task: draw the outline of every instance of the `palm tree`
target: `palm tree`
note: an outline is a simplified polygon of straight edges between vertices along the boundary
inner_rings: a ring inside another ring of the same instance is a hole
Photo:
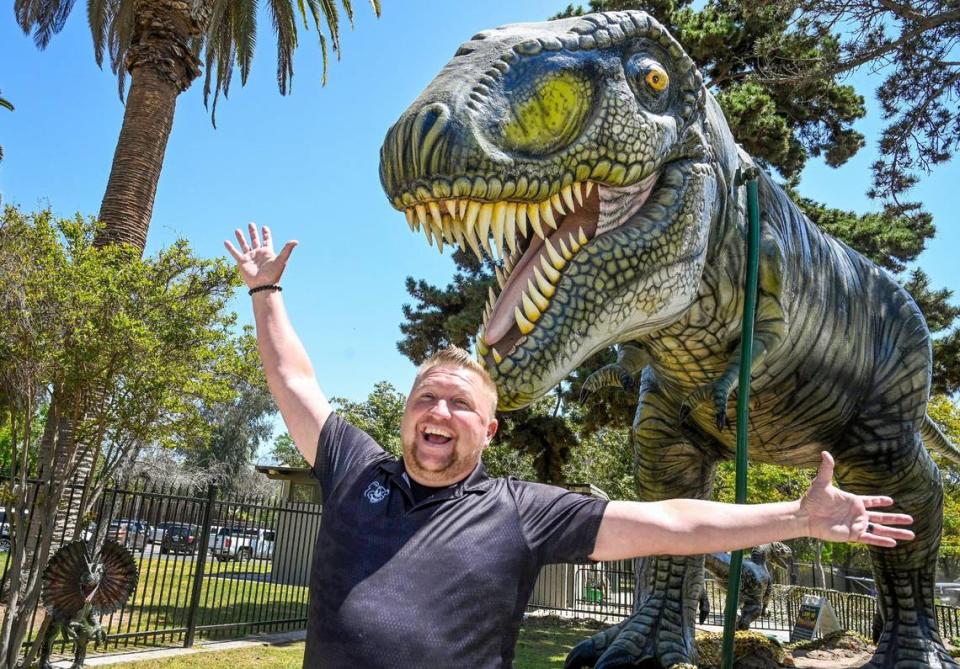
[[[0,97],[0,106],[9,110],[13,111],[14,107],[11,103],[2,97]],[[1,145],[0,147],[0,161],[3,157],[3,150]]]
[[[123,100],[127,74],[131,80],[126,102],[124,118],[99,216],[104,226],[96,242],[101,245],[120,241],[144,249],[158,182],[179,94],[187,90],[205,67],[204,101],[207,105],[213,93],[212,119],[220,93],[227,97],[235,66],[240,71],[241,85],[245,85],[254,53],[257,25],[257,0],[89,0],[87,4],[96,62],[102,66],[106,54],[118,81],[119,93]],[[293,55],[298,42],[298,17],[305,29],[317,32],[323,56],[325,82],[327,61],[326,27],[333,52],[339,58],[340,11],[335,0],[267,0],[278,47],[277,80],[282,96],[291,89]],[[42,50],[64,26],[76,0],[15,0],[14,7],[18,24]],[[352,25],[352,0],[340,0],[345,14]],[[380,15],[380,0],[370,0],[376,15]]]

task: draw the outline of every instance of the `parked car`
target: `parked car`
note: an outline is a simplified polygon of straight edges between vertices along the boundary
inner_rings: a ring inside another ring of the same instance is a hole
[[[153,527],[149,535],[148,540],[150,543],[161,544],[163,540],[166,530],[171,527],[184,525],[186,523],[180,522],[163,522]]]
[[[161,541],[159,550],[161,554],[174,553],[180,553],[195,554],[200,537],[200,529],[198,526],[185,523],[166,523]]]
[[[214,526],[211,530],[208,547],[213,555],[220,561],[226,561],[230,560],[245,561],[255,558],[271,559],[273,554],[275,539],[275,532],[271,529],[221,526]]]
[[[113,540],[130,549],[143,551],[146,547],[148,537],[151,531],[149,525],[144,521],[125,519],[114,519],[110,524],[107,534],[107,538]]]

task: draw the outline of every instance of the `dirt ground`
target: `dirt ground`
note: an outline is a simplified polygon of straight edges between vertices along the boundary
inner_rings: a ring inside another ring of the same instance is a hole
[[[795,651],[793,655],[794,666],[799,669],[831,669],[861,667],[869,661],[873,651],[866,651],[842,649],[818,649],[820,650]]]

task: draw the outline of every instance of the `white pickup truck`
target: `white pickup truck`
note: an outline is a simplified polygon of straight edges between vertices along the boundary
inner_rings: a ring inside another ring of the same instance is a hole
[[[247,527],[211,526],[208,542],[209,552],[220,561],[227,561],[234,560],[244,562],[251,559],[271,559],[273,554],[275,539],[275,534],[273,530],[260,528]]]

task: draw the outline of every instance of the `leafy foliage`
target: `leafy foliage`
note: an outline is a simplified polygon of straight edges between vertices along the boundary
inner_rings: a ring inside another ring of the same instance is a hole
[[[339,415],[368,434],[389,453],[399,457],[402,453],[400,430],[406,399],[404,395],[396,390],[389,382],[383,381],[377,383],[365,401],[355,402],[342,397],[332,397],[331,403]]]
[[[270,459],[275,463],[281,466],[294,467],[306,467],[307,463],[297,448],[291,436],[286,432],[275,438],[270,454]]]
[[[78,448],[99,452],[102,467],[117,467],[142,444],[155,443],[174,445],[202,438],[211,430],[202,408],[229,396],[231,391],[223,365],[231,350],[229,331],[235,320],[223,311],[237,280],[226,262],[196,259],[183,241],[141,261],[127,248],[93,248],[96,223],[82,218],[55,220],[48,211],[29,215],[9,206],[4,212],[0,232],[0,392],[9,413],[15,454],[20,448],[18,466],[25,466],[27,438],[23,428],[37,419],[39,411],[55,389],[67,396]]]
[[[260,445],[272,435],[272,424],[270,419],[276,412],[276,407],[265,380],[257,349],[256,339],[250,327],[232,341],[233,346],[225,348],[226,358],[219,364],[219,370],[231,390],[225,397],[201,407],[200,411],[211,427],[210,435],[201,441],[182,445],[181,449],[185,451],[187,467],[198,470],[206,470],[220,486],[227,490],[234,490],[240,480],[240,474],[247,470]]]

